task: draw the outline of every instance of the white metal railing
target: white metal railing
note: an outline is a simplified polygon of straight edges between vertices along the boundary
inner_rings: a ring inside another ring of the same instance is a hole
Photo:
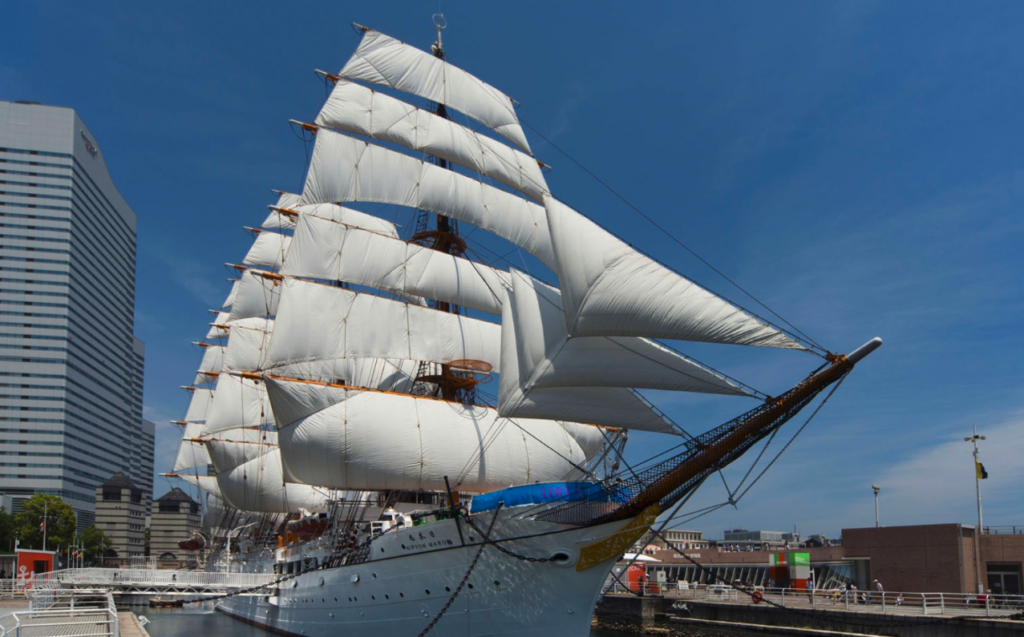
[[[894,614],[1002,616],[1024,612],[1024,595],[983,595],[979,594],[850,590],[841,589],[827,590],[811,590],[782,588],[744,587],[742,591],[727,585],[686,585],[645,582],[643,586],[631,582],[629,593],[686,600],[756,604],[766,602],[786,607],[836,609],[872,613]],[[625,587],[614,582],[605,589],[604,594],[627,593]]]
[[[30,608],[26,611],[17,611],[0,618],[0,637],[57,637],[73,635],[77,637],[120,637],[118,615],[112,593],[106,590],[69,591],[51,588],[29,590]]]
[[[274,574],[189,571],[176,571],[141,569],[125,569],[81,568],[58,571],[52,574],[53,578],[63,585],[114,586],[135,586],[194,587],[204,587],[230,589],[250,588],[270,583],[277,578]]]

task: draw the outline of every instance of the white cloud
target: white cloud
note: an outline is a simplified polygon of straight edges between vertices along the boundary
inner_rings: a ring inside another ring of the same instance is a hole
[[[882,474],[878,482],[883,488],[885,522],[891,525],[915,524],[958,521],[971,524],[976,501],[972,446],[961,437],[946,437],[942,442],[922,450]],[[981,482],[985,525],[1020,524],[1020,486],[1024,481],[1024,429],[1021,425],[1024,413],[1017,413],[1000,425],[981,428],[979,432],[988,438],[980,443],[980,459],[991,477]],[[964,435],[971,433],[965,425]]]

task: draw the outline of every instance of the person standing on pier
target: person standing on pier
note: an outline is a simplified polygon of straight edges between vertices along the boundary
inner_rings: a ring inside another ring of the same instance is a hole
[[[873,583],[874,587],[878,594],[878,603],[880,603],[884,597],[884,589],[882,583],[878,580],[874,578]]]

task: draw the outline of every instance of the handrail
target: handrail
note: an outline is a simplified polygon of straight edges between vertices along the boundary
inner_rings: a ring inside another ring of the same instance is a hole
[[[714,602],[747,604],[764,603],[788,607],[838,609],[877,614],[968,615],[995,617],[1011,615],[1024,611],[1024,595],[1003,595],[932,592],[882,591],[833,589],[823,590],[743,586],[743,591],[726,584],[690,586],[681,590],[676,583],[647,582],[642,586],[630,582],[628,594]],[[603,589],[604,594],[626,594],[624,587],[613,581]],[[761,599],[755,602],[753,596],[760,593]]]
[[[30,608],[26,611],[16,611],[0,618],[0,637],[11,635],[20,637],[23,628],[48,629],[43,631],[56,637],[63,635],[74,635],[78,637],[119,637],[119,619],[113,595],[109,590],[70,591],[47,587],[29,590]],[[87,626],[95,627],[97,632],[89,632],[82,627]],[[76,604],[76,597],[82,598]]]
[[[278,577],[272,573],[208,572],[200,571],[166,571],[143,569],[125,569],[82,568],[57,571],[52,575],[62,585],[70,584],[125,585],[137,585],[141,584],[162,585],[173,587],[214,586],[226,588],[248,588],[270,583]]]

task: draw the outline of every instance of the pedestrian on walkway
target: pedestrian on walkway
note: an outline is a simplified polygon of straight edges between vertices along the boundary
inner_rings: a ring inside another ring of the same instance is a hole
[[[884,589],[882,583],[878,579],[874,579],[872,583],[878,595],[877,603],[881,603],[884,596]]]

